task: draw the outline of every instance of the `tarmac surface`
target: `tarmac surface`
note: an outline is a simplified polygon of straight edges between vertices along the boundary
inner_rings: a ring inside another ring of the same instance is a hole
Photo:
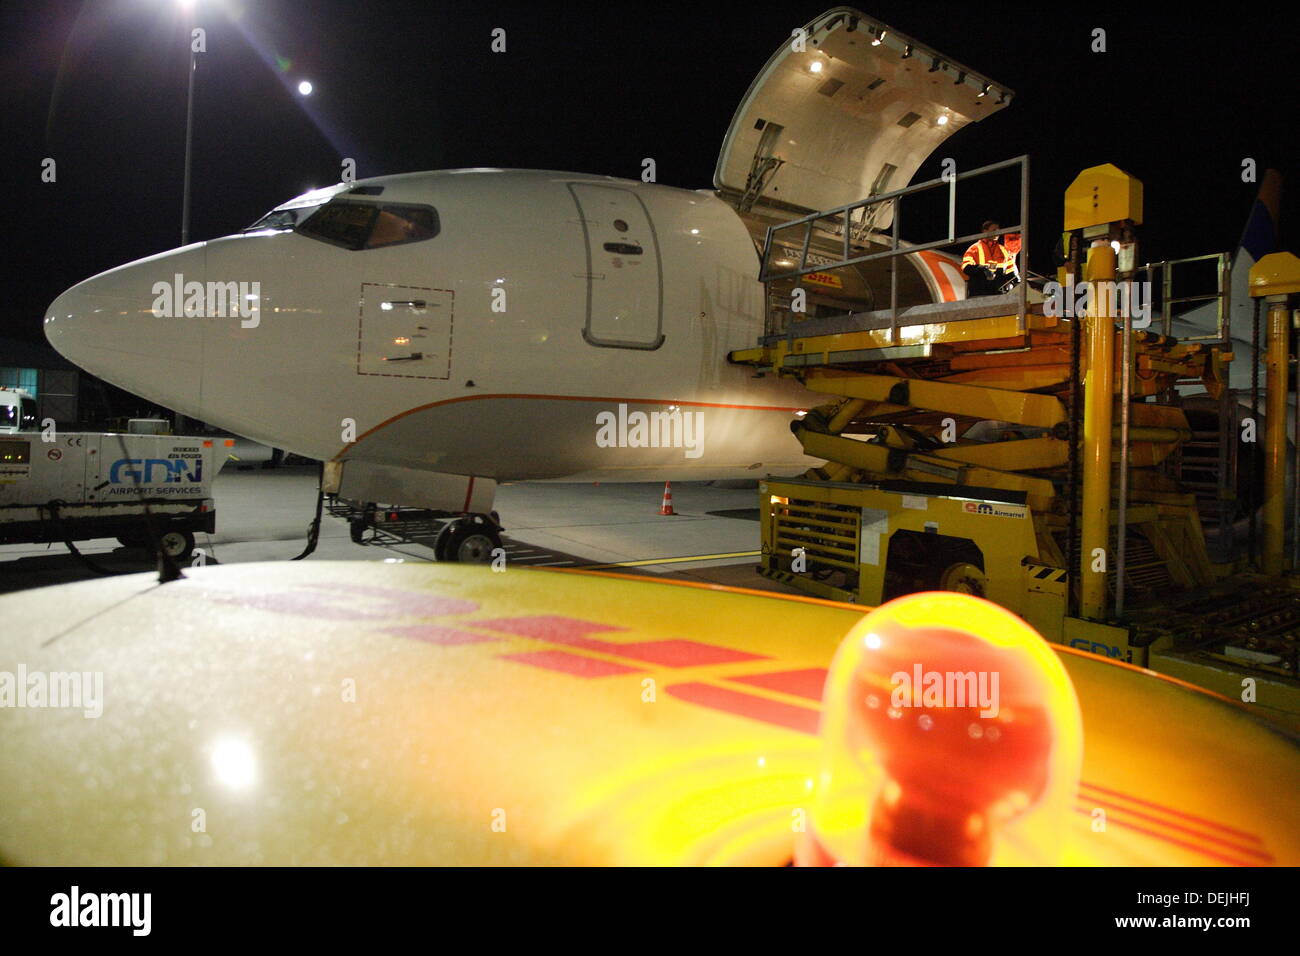
[[[797,593],[756,573],[760,531],[756,483],[740,488],[695,482],[672,485],[675,516],[660,516],[662,484],[591,484],[525,483],[500,486],[495,505],[504,527],[507,567],[589,567],[789,593]],[[220,564],[291,559],[303,550],[315,507],[317,470],[314,463],[262,468],[270,450],[240,439],[213,484],[217,532],[197,535],[196,548],[204,553],[191,559]],[[60,544],[0,545],[0,594],[100,576]],[[398,562],[434,562],[431,540],[361,545],[352,542],[346,521],[325,513],[316,550],[306,561],[367,560]],[[78,550],[112,573],[134,573],[151,569],[154,561],[144,553],[123,548],[114,538],[75,542]]]

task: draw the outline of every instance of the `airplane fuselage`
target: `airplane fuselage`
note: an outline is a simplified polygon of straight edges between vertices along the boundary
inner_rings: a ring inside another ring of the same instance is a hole
[[[762,329],[763,293],[753,241],[734,210],[711,193],[589,175],[532,171],[464,170],[387,177],[338,187],[329,202],[345,206],[327,237],[271,227],[195,244],[105,272],[67,291],[50,308],[45,326],[51,343],[80,366],[144,397],[226,429],[306,456],[509,480],[528,479],[632,480],[740,477],[809,466],[787,423],[816,397],[793,383],[727,364],[727,351],[752,345]],[[350,248],[354,215],[372,204],[396,210],[432,210],[434,235],[369,248]],[[214,289],[238,300],[243,311],[206,314]],[[191,315],[174,315],[190,283],[209,292],[192,300]],[[634,427],[601,433],[611,414]]]

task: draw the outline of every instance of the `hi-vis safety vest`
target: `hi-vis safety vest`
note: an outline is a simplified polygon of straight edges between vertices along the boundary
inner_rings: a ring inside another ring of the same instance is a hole
[[[967,249],[962,260],[962,270],[972,265],[987,266],[1010,275],[1017,274],[1014,254],[1001,243],[991,239],[984,239],[976,242]]]

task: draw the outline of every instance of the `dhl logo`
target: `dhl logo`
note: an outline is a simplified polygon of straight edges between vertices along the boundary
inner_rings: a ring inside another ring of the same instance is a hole
[[[377,631],[440,646],[502,643],[522,637],[551,646],[540,650],[503,650],[499,658],[588,680],[646,673],[652,668],[672,671],[774,660],[767,656],[683,638],[619,641],[605,637],[629,630],[623,626],[556,615],[530,615],[445,622],[446,617],[477,613],[482,605],[472,600],[395,589],[339,583],[304,584],[283,591],[256,593],[215,591],[188,581],[165,592],[177,596],[193,596],[196,590],[211,602],[304,617],[338,621],[373,622]],[[676,699],[807,734],[817,733],[825,668],[785,669],[764,673],[713,677],[712,681],[688,680],[666,684],[665,691]],[[753,694],[748,688],[788,695],[809,702],[808,707]],[[444,618],[413,624],[386,623],[401,617]]]
[[[666,684],[665,691],[678,701],[808,735],[818,734],[826,668],[783,668],[751,673],[754,661],[780,662],[768,656],[683,638],[623,641],[608,638],[630,630],[624,626],[552,614],[540,614],[394,625],[386,623],[396,617],[444,618],[479,612],[482,605],[470,599],[339,582],[303,584],[280,592],[238,593],[212,590],[192,582],[181,582],[160,593],[186,597],[198,595],[211,602],[304,617],[374,623],[378,632],[441,646],[503,644],[523,638],[551,646],[535,650],[504,649],[498,658],[588,681],[647,673],[651,669],[683,670],[732,664],[749,665],[742,674],[709,673],[706,679],[687,679]],[[1243,866],[1271,864],[1274,860],[1259,836],[1184,811],[1081,780],[1075,810],[1088,818],[1101,808],[1110,824],[1222,864]],[[761,695],[765,692],[808,702],[796,704]]]
[[[837,276],[831,273],[821,272],[808,273],[803,277],[803,281],[814,284],[839,289],[843,287],[842,280]]]

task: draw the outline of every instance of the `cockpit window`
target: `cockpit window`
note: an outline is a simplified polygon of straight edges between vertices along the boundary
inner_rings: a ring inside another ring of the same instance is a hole
[[[322,207],[297,229],[301,234],[353,250],[364,248],[374,220],[377,206],[346,202],[332,202]]]
[[[242,231],[249,232],[267,230],[287,231],[292,229],[298,224],[319,208],[320,203],[309,206],[273,210],[262,217]]]
[[[371,248],[431,238],[436,234],[438,227],[436,212],[429,206],[380,206],[366,247]]]
[[[306,219],[334,196],[349,190],[349,183],[339,183],[332,186],[310,190],[278,206],[242,231],[246,233],[257,231],[290,231]],[[366,187],[351,187],[358,191]]]
[[[300,234],[352,250],[370,249],[427,239],[436,236],[440,228],[436,209],[423,205],[386,203],[380,204],[334,200],[321,207],[305,221],[295,227]]]

